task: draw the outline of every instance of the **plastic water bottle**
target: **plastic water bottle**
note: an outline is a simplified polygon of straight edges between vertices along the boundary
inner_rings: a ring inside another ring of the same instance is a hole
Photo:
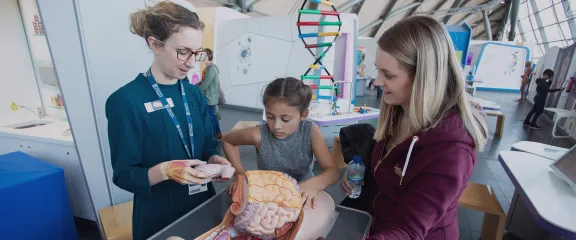
[[[348,197],[352,199],[355,199],[359,197],[361,193],[362,189],[362,185],[364,178],[365,166],[360,156],[356,155],[353,159],[348,165],[347,170],[347,179],[352,188],[351,193]]]

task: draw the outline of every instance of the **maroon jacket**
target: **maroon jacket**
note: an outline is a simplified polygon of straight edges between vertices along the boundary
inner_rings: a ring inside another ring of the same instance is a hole
[[[455,240],[459,238],[459,234],[457,218],[458,202],[460,196],[465,188],[470,177],[476,160],[476,154],[472,139],[463,125],[461,117],[454,112],[446,114],[436,127],[427,131],[420,132],[401,143],[387,153],[384,142],[377,142],[372,153],[370,174],[373,174],[375,180],[371,182],[366,182],[365,189],[370,194],[368,206],[368,210],[374,218],[371,228],[370,240],[384,239],[389,240],[414,240],[418,239],[435,240]],[[409,160],[405,175],[401,180],[401,175],[408,155]],[[413,144],[412,153],[408,153]],[[376,167],[383,157],[383,161]]]

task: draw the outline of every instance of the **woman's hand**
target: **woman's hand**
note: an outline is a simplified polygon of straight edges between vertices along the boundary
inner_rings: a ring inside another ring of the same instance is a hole
[[[351,194],[352,186],[348,183],[347,178],[347,171],[345,171],[341,181],[340,184],[340,190],[347,195],[349,195]]]
[[[205,162],[198,160],[173,160],[171,161],[164,162],[158,165],[158,168],[164,180],[170,179],[177,182],[181,184],[200,184],[205,183],[211,181],[211,178],[205,173],[197,171],[192,167],[205,164]]]
[[[316,206],[316,198],[318,194],[319,189],[318,189],[308,180],[306,181],[305,181],[300,184],[300,188],[302,192],[303,207],[306,208],[315,208]]]

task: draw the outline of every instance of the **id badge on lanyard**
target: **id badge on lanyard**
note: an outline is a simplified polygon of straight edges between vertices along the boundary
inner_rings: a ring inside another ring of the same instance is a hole
[[[185,138],[180,125],[166,98],[160,89],[158,85],[151,72],[150,68],[146,73],[146,77],[148,81],[154,90],[162,104],[168,113],[179,134],[180,139],[185,149],[189,159],[194,159],[194,143],[193,126],[190,109],[189,108],[186,94],[183,85],[181,81],[179,81],[183,104],[185,110],[186,118],[189,130],[188,133],[190,141],[190,147],[186,144]],[[195,194],[201,192],[207,191],[207,184],[201,184],[199,185],[188,185],[189,195]]]

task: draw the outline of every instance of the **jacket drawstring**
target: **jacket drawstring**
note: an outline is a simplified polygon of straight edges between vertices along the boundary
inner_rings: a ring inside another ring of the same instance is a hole
[[[408,154],[407,154],[406,158],[402,172],[400,181],[399,185],[402,185],[403,178],[405,175],[409,162],[413,148],[415,144],[419,139],[417,136],[413,136],[413,139],[409,148]]]

